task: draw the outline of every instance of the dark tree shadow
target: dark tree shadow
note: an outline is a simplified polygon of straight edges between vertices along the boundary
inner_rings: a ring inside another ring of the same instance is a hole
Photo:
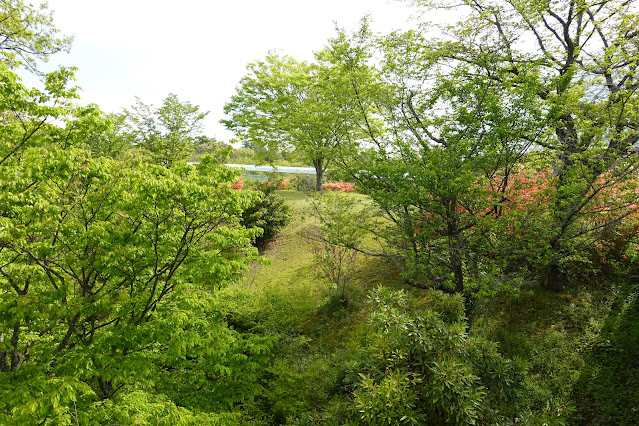
[[[584,425],[639,425],[639,276],[632,276],[627,281],[627,285],[621,287],[599,337],[586,356],[583,370],[574,388],[574,399],[577,403],[576,423]]]

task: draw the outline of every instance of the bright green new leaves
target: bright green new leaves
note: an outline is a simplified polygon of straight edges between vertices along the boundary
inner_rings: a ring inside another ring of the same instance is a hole
[[[60,51],[69,49],[71,40],[70,38],[58,36],[58,31],[53,25],[51,13],[46,10],[46,5],[38,10],[31,5],[20,0],[1,0],[0,5],[0,61],[12,67],[23,66],[32,71],[37,71],[37,60],[46,61],[48,56]]]
[[[251,399],[262,390],[258,382],[270,355],[270,340],[236,333],[226,327],[219,308],[211,299],[212,291],[237,279],[246,264],[256,253],[249,243],[258,232],[238,225],[242,211],[253,201],[251,193],[230,188],[239,176],[212,159],[205,159],[196,167],[177,164],[190,156],[190,142],[205,114],[170,94],[160,108],[139,119],[140,139],[121,137],[124,118],[106,117],[94,106],[77,107],[77,88],[70,86],[74,70],[63,68],[46,75],[36,72],[37,61],[68,45],[67,39],[58,39],[49,17],[18,1],[0,1],[0,241],[0,424],[76,424],[101,423],[206,424],[239,421],[232,404]],[[89,146],[96,156],[119,157],[133,143],[143,146],[156,162],[173,168],[93,158],[76,147]],[[39,88],[27,88],[15,73],[23,65],[41,77]]]
[[[57,31],[52,25],[51,16],[46,14],[44,9],[38,11],[18,0],[0,1],[0,97],[0,166],[26,146],[49,144],[64,148],[81,143],[88,133],[99,126],[99,112],[95,106],[79,107],[73,105],[73,100],[77,99],[77,87],[69,85],[74,78],[74,69],[62,67],[45,75],[37,70],[37,61],[46,61],[49,54],[69,48],[70,40],[65,38],[57,38]],[[17,74],[23,66],[40,77],[40,88],[30,88],[24,85]],[[62,124],[58,126],[50,125],[55,120]]]
[[[34,148],[21,151],[20,161],[6,162],[0,170],[2,218],[0,233],[0,331],[3,343],[0,352],[0,368],[4,383],[11,386],[1,388],[3,423],[48,418],[55,423],[68,421],[73,404],[85,406],[93,398],[110,399],[126,385],[150,386],[159,364],[156,354],[163,353],[166,360],[190,355],[203,340],[190,330],[194,314],[205,309],[208,292],[235,279],[254,251],[248,247],[254,232],[238,226],[238,217],[251,201],[249,193],[232,190],[230,185],[237,177],[234,172],[205,159],[197,168],[186,166],[169,169],[160,166],[122,165],[105,159],[95,160],[78,151]]]
[[[143,149],[149,160],[154,163],[168,167],[189,160],[194,149],[194,141],[202,129],[202,121],[208,113],[201,113],[198,106],[192,105],[188,102],[182,102],[173,94],[169,94],[163,101],[161,107],[157,108],[145,104],[138,98],[136,104],[129,110],[124,110],[124,118],[118,118],[122,122],[119,127],[122,137],[131,144]]]
[[[340,87],[334,84],[334,73],[326,66],[299,62],[291,57],[271,53],[264,60],[248,65],[248,75],[241,79],[237,92],[225,106],[225,113],[231,117],[221,122],[241,138],[256,146],[277,150],[295,152],[302,160],[313,164],[316,170],[316,189],[320,191],[324,172],[340,151],[354,143],[354,133],[357,129],[353,123],[353,114],[338,101]]]
[[[249,74],[241,79],[237,92],[225,106],[224,111],[231,118],[221,122],[240,137],[257,146],[278,150],[294,151],[306,161],[313,162],[318,174],[318,186],[321,190],[321,177],[327,166],[327,153],[339,140],[333,137],[330,128],[333,123],[330,107],[326,110],[316,86],[317,66],[303,62],[299,62],[291,57],[271,53],[262,61],[250,64],[248,68]]]
[[[77,87],[68,87],[73,78],[74,70],[65,68],[43,75],[43,88],[29,88],[24,85],[14,71],[7,67],[4,63],[0,63],[0,80],[2,87],[0,91],[0,167],[12,156],[19,154],[20,150],[29,146],[41,145],[55,146],[61,148],[82,145],[92,134],[105,126],[101,113],[94,104],[81,108],[73,103],[77,98]],[[55,120],[58,125],[52,125]]]

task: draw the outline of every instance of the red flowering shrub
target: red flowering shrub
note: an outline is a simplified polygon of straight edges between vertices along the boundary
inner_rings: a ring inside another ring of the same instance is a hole
[[[631,179],[623,183],[616,183],[611,176],[599,178],[579,201],[585,203],[563,231],[557,228],[557,178],[550,171],[532,172],[522,169],[511,174],[508,181],[497,175],[493,180],[479,181],[466,192],[459,195],[453,209],[440,208],[439,203],[427,200],[422,204],[429,209],[414,210],[405,226],[404,240],[398,242],[398,247],[406,252],[406,258],[418,265],[433,260],[432,253],[442,253],[447,247],[449,223],[456,223],[463,232],[457,233],[466,273],[472,274],[476,271],[493,271],[499,276],[525,270],[534,275],[541,273],[558,254],[549,244],[561,232],[563,250],[560,261],[563,268],[578,276],[590,276],[594,273],[607,270],[610,261],[625,262],[629,249],[636,249],[639,230],[638,179]],[[435,262],[427,264],[430,271],[435,270]]]
[[[355,188],[354,184],[341,181],[340,182],[334,183],[330,183],[330,182],[322,184],[322,189],[324,190],[335,191],[352,192],[356,189]]]
[[[576,215],[564,237],[567,256],[562,262],[567,270],[573,270],[578,276],[607,269],[610,261],[626,261],[628,249],[636,247],[639,229],[638,182],[637,178],[629,179],[622,183],[616,183],[614,176],[602,175],[590,187],[580,202],[587,203]],[[556,183],[553,176],[547,171],[535,174],[527,174],[522,171],[513,176],[503,194],[507,201],[502,203],[496,225],[493,229],[501,229],[501,237],[505,244],[514,245],[520,243],[523,249],[537,248],[556,231],[552,217],[556,194]]]
[[[274,184],[274,183],[278,185],[277,188],[278,190],[285,189],[288,185],[290,181],[290,179],[288,178],[284,178],[280,181],[274,181],[276,182],[271,181],[266,182],[266,186],[270,186]]]
[[[244,179],[245,178],[241,177],[240,178],[236,183],[232,184],[232,188],[235,189],[243,189],[244,185]]]

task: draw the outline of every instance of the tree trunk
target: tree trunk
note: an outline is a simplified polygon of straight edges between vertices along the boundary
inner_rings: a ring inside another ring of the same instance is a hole
[[[464,290],[464,286],[463,273],[462,262],[460,254],[457,249],[453,249],[450,256],[451,268],[453,272],[454,276],[455,292],[461,294]]]
[[[7,360],[7,353],[7,351],[0,352],[0,372],[9,372],[10,368],[9,364]],[[4,343],[5,336],[4,333],[0,335],[0,343]]]
[[[457,204],[456,200],[450,204],[451,208],[448,210],[451,214],[452,218],[449,218],[447,229],[450,253],[449,258],[450,266],[449,264],[450,270],[453,274],[453,277],[455,289],[455,293],[463,294],[464,288],[464,278],[462,256],[462,244],[460,238],[460,232],[458,227],[457,218],[452,212],[454,212]]]
[[[557,197],[554,214],[554,222],[551,227],[559,233],[551,238],[550,245],[554,258],[548,266],[544,279],[544,285],[546,289],[556,292],[562,291],[567,284],[568,278],[566,272],[562,270],[559,264],[559,260],[562,256],[561,242],[564,237],[564,232],[573,219],[574,213],[570,214],[571,206],[575,202],[569,194]],[[558,140],[564,148],[564,152],[560,153],[559,158],[560,162],[555,172],[557,175],[557,194],[564,194],[563,189],[570,184],[566,182],[567,176],[571,168],[575,167],[575,163],[572,159],[572,155],[579,153],[578,145],[579,139],[574,122],[573,117],[569,115],[564,115],[561,120],[564,126],[556,127],[555,132]]]
[[[562,271],[557,262],[553,262],[550,266],[545,278],[545,287],[553,292],[558,293],[564,289],[567,284],[568,278],[566,271]]]
[[[312,161],[316,172],[316,191],[322,191],[323,176],[324,170],[324,163],[323,159],[317,159]]]
[[[103,400],[110,398],[113,393],[113,387],[112,382],[108,380],[104,380],[100,375],[98,378],[98,382],[100,389],[101,392],[100,399]]]

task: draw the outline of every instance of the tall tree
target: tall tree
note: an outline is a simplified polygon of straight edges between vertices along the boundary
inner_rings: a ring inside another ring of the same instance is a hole
[[[116,159],[121,159],[125,157],[127,153],[131,152],[133,149],[130,138],[125,134],[124,129],[127,117],[123,114],[108,114],[104,119],[105,125],[101,132],[94,128],[94,132],[87,138],[84,144],[92,153],[95,157],[108,157]]]
[[[540,117],[538,108],[525,85],[518,91],[509,91],[499,83],[499,72],[492,69],[489,60],[482,64],[453,63],[421,33],[411,32],[385,37],[377,44],[364,24],[360,31],[349,35],[342,32],[330,42],[325,54],[343,76],[345,97],[335,99],[356,113],[361,138],[366,134],[366,150],[358,155],[344,157],[342,164],[363,191],[369,194],[385,213],[391,225],[374,231],[390,245],[384,255],[395,261],[412,285],[424,287],[435,285],[443,289],[458,292],[476,291],[480,284],[494,281],[494,271],[487,265],[489,257],[480,255],[492,243],[475,237],[486,224],[486,217],[498,207],[500,198],[497,193],[506,187],[511,173],[530,143],[525,139],[535,132]],[[375,70],[369,58],[381,58],[383,67]]]
[[[637,80],[637,19],[632,2],[608,2],[593,4],[569,1],[550,4],[533,1],[515,2],[506,1],[482,2],[468,1],[457,9],[464,19],[451,26],[424,24],[417,30],[384,37],[384,78],[388,85],[377,91],[365,90],[365,85],[350,95],[377,108],[374,116],[385,118],[385,133],[366,128],[373,150],[359,158],[370,160],[363,164],[352,163],[351,174],[375,197],[399,228],[391,237],[399,242],[405,260],[420,273],[438,280],[452,274],[457,292],[462,288],[464,271],[487,271],[486,265],[469,265],[468,244],[462,236],[477,229],[484,211],[477,201],[502,203],[513,171],[530,146],[537,146],[556,159],[550,204],[552,218],[538,245],[549,249],[543,253],[547,287],[559,290],[565,285],[567,276],[564,264],[595,233],[619,223],[632,209],[620,209],[605,222],[588,220],[597,210],[593,205],[606,192],[634,174],[638,159],[632,146],[639,140]],[[636,202],[636,193],[628,191],[618,205],[630,206]],[[426,244],[424,229],[435,230],[438,237]],[[484,228],[482,240],[494,249],[495,241]],[[440,5],[425,1],[413,1],[417,6],[434,8]],[[475,192],[482,186],[491,189],[482,195]],[[504,210],[495,205],[493,212],[497,216]],[[443,270],[434,267],[436,263],[446,266]],[[440,224],[430,222],[439,216]],[[438,240],[444,245],[431,245]]]
[[[36,143],[52,143],[62,147],[71,145],[86,137],[86,130],[96,124],[95,119],[99,112],[95,106],[79,107],[72,103],[78,98],[77,87],[69,86],[74,78],[74,69],[62,67],[48,73],[43,73],[37,69],[39,62],[47,61],[50,55],[70,47],[70,38],[61,36],[53,25],[51,14],[43,7],[36,9],[20,0],[8,0],[0,2],[0,79],[2,87],[0,94],[0,167],[20,153],[22,149]],[[26,71],[38,76],[40,84],[31,88],[24,85],[18,74]],[[64,124],[54,126],[50,124],[54,121]]]
[[[144,375],[158,366],[157,353],[174,360],[196,343],[187,328],[176,327],[195,305],[193,297],[205,300],[204,286],[214,289],[233,279],[248,259],[250,238],[255,234],[238,225],[239,215],[251,200],[246,194],[230,189],[237,173],[206,160],[196,168],[189,166],[167,168],[140,164],[127,166],[108,159],[93,159],[73,149],[28,148],[21,154],[22,159],[3,166],[0,172],[2,188],[2,231],[0,235],[0,374],[1,412],[13,414],[2,420],[36,424],[47,418],[62,422],[74,403],[82,405],[85,411],[95,400],[110,400],[121,388],[145,381]]]
[[[170,167],[179,162],[187,161],[191,156],[195,147],[195,139],[202,130],[202,121],[209,112],[201,113],[199,107],[186,102],[181,102],[176,95],[170,94],[163,100],[162,105],[158,108],[145,104],[139,99],[131,109],[124,112],[125,117],[124,134],[135,145],[145,150],[150,156],[150,160],[154,163]]]
[[[567,276],[562,264],[571,253],[571,244],[576,238],[615,224],[619,217],[603,225],[591,226],[584,220],[593,202],[602,191],[619,184],[635,173],[637,160],[633,146],[639,139],[639,77],[637,73],[639,33],[639,18],[635,1],[606,0],[601,2],[566,0],[555,2],[497,0],[493,1],[463,1],[458,9],[463,16],[462,21],[445,29],[450,38],[441,40],[439,47],[451,60],[476,65],[490,61],[495,70],[500,70],[499,83],[514,89],[524,84],[536,88],[531,94],[544,104],[545,116],[540,125],[545,125],[551,137],[535,139],[535,143],[554,153],[558,159],[555,165],[556,193],[553,204],[554,218],[547,241],[554,254],[549,264],[546,282],[549,288],[560,290],[566,283]],[[431,8],[441,6],[432,2],[414,1],[417,5]]]
[[[53,24],[52,13],[46,10],[46,6],[42,6],[39,10],[21,0],[1,0],[0,5],[0,55],[4,64],[12,68],[19,66],[25,67],[31,71],[38,73],[37,68],[37,61],[46,61],[50,55],[70,48],[71,38],[60,36],[58,31]]]
[[[326,84],[327,78],[326,69],[321,66],[297,61],[291,57],[271,53],[264,60],[253,63],[248,66],[249,73],[241,79],[237,92],[225,106],[225,113],[231,117],[222,121],[225,126],[255,146],[294,152],[298,154],[302,160],[312,163],[316,171],[316,189],[321,191],[324,173],[333,159],[336,151],[351,141],[353,128],[348,111],[340,108],[340,104],[333,102],[333,94]]]
[[[69,86],[74,70],[62,68],[49,74],[39,74],[36,61],[66,45],[66,39],[58,39],[49,17],[18,1],[0,1],[0,319],[0,424],[129,423],[134,412],[139,421],[204,424],[216,423],[216,416],[185,411],[184,405],[206,406],[199,396],[174,390],[187,382],[210,395],[206,407],[216,400],[222,410],[260,390],[251,382],[262,359],[268,358],[268,347],[263,340],[240,336],[226,328],[210,301],[210,291],[233,280],[254,252],[248,245],[255,233],[238,225],[240,213],[251,202],[251,194],[230,189],[238,173],[207,159],[199,165],[168,168],[135,163],[127,164],[107,158],[94,158],[77,147],[89,144],[109,127],[95,106],[76,107],[77,89]],[[182,136],[193,111],[167,101],[159,113],[161,125]],[[23,65],[42,77],[42,88],[27,88],[16,74]],[[160,384],[148,378],[162,375],[166,381]],[[180,400],[179,408],[166,395]],[[143,414],[153,405],[153,414]]]

